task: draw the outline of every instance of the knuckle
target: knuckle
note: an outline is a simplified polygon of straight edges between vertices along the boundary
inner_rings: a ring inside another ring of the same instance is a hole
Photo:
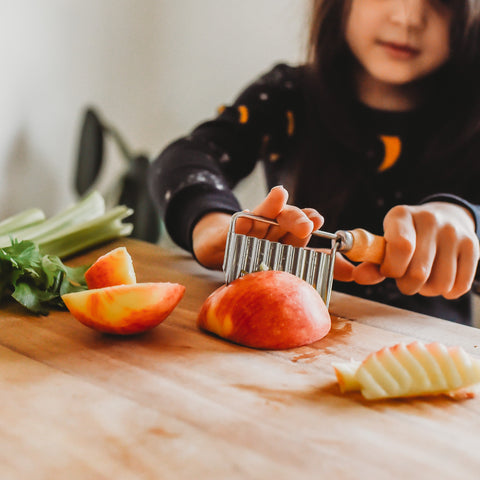
[[[427,297],[433,297],[437,296],[441,294],[441,290],[439,289],[439,285],[434,284],[437,282],[433,282],[423,286],[419,291],[420,294]]]
[[[448,292],[447,292],[443,295],[446,299],[450,300],[454,300],[462,296],[469,291],[469,288],[468,288],[464,285],[459,286],[457,285],[453,288]]]
[[[414,295],[419,290],[412,286],[410,282],[409,282],[404,278],[401,279],[397,279],[396,282],[397,287],[402,294],[407,296]]]
[[[406,205],[396,205],[390,209],[386,215],[385,219],[391,219],[396,220],[404,218],[410,215],[410,210],[408,206]]]
[[[480,250],[479,243],[477,238],[465,237],[460,241],[459,248],[463,253],[477,261],[480,254]]]
[[[436,216],[433,212],[426,210],[422,210],[415,214],[415,223],[417,224],[421,223],[424,227],[425,228],[429,229],[433,228],[437,224],[437,220]]]
[[[309,219],[314,220],[314,219],[318,220],[322,220],[323,218],[321,214],[316,210],[312,208],[304,208],[302,211]]]
[[[311,208],[303,208],[302,210],[306,215],[310,217],[311,216],[319,216],[319,214],[315,209]]]
[[[402,205],[397,205],[391,208],[391,209],[389,212],[390,215],[399,216],[403,216],[409,213],[409,207],[406,205]]]
[[[413,282],[417,284],[425,284],[428,279],[430,274],[430,270],[426,266],[422,265],[416,265],[409,268],[407,273],[407,277]]]
[[[444,283],[439,279],[433,279],[424,285],[420,291],[421,294],[425,296],[437,296],[441,294],[445,290],[444,287]]]
[[[450,224],[447,224],[442,227],[441,231],[441,235],[443,236],[445,240],[451,243],[455,242],[457,240],[458,236],[458,232],[454,225]]]
[[[415,250],[415,246],[414,242],[410,239],[401,235],[390,240],[390,246],[396,251],[404,256],[411,256]]]

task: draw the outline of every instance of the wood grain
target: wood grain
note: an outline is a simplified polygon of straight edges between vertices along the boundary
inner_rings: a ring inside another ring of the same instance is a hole
[[[139,281],[176,281],[188,287],[184,299],[164,323],[147,334],[126,338],[102,335],[80,324],[66,312],[55,312],[46,317],[28,316],[17,304],[5,304],[0,317],[0,479],[9,479],[311,479],[406,478],[477,479],[480,471],[480,399],[458,402],[445,398],[416,399],[367,402],[358,394],[340,395],[331,366],[332,361],[363,358],[369,352],[400,341],[423,340],[462,345],[468,352],[477,355],[480,338],[478,330],[335,293],[331,305],[333,328],[327,337],[311,345],[286,351],[259,351],[235,345],[198,330],[195,323],[199,307],[208,294],[223,282],[222,274],[201,269],[188,255],[130,239],[104,246],[72,260],[72,264],[88,263],[115,246],[125,245],[132,256]]]

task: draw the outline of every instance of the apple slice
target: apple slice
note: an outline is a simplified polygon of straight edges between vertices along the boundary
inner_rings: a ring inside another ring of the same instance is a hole
[[[185,286],[175,283],[161,282],[159,283],[138,283],[130,285],[120,285],[65,294],[61,297],[69,311],[79,321],[85,325],[99,331],[112,334],[127,335],[139,333],[154,328],[167,318],[183,297],[185,290]]]
[[[89,289],[93,289],[106,287],[125,284],[136,284],[136,277],[131,256],[125,247],[118,247],[99,257],[85,273],[85,279]]]
[[[402,343],[390,347],[386,347],[369,355],[361,362],[337,363],[333,365],[342,393],[347,391],[360,390],[365,399],[376,399],[415,396],[446,394],[455,398],[462,398],[474,396],[474,390],[469,388],[480,382],[480,360],[471,357],[459,346],[447,347],[438,343],[425,344],[418,342],[414,342],[407,345]]]
[[[312,343],[324,337],[331,329],[331,319],[324,302],[316,290],[305,281],[289,273],[278,271],[259,271],[242,276],[227,285],[221,286],[207,298],[201,308],[197,321],[199,327],[238,344],[261,349],[288,349]]]

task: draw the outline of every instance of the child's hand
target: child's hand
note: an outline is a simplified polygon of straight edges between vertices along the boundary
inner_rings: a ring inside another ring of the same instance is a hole
[[[316,210],[307,208],[303,209],[293,206],[287,205],[288,193],[284,187],[280,186],[276,186],[269,193],[263,202],[254,209],[251,213],[255,215],[261,216],[276,220],[280,226],[274,226],[261,222],[255,221],[245,218],[238,218],[236,225],[236,233],[267,239],[269,240],[302,247],[307,244],[313,231],[318,229],[323,223],[324,219]]]
[[[238,218],[236,225],[236,233],[248,235],[298,246],[304,246],[308,243],[311,233],[323,224],[323,217],[314,209],[301,209],[287,204],[288,193],[281,185],[272,189],[267,196],[251,213],[277,220],[280,226],[274,226],[244,218]],[[213,212],[204,216],[195,226],[193,232],[193,250],[198,261],[204,266],[214,269],[220,269],[223,263],[226,242],[231,216],[225,213]]]
[[[470,290],[479,258],[479,242],[475,232],[475,223],[468,210],[458,205],[445,202],[432,202],[416,206],[398,206],[391,209],[384,219],[384,236],[386,240],[386,251],[384,261],[380,267],[367,263],[360,265],[353,270],[353,279],[359,284],[373,284],[382,281],[384,277],[395,278],[399,290],[406,295],[420,294],[426,296],[442,296],[448,299],[457,298]]]

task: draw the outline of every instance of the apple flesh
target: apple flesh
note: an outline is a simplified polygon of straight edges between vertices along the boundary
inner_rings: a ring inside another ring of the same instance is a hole
[[[400,343],[390,347],[386,347],[369,355],[361,362],[337,363],[333,364],[341,392],[360,390],[365,399],[371,400],[402,397],[445,394],[455,398],[468,398],[475,395],[474,385],[480,383],[480,360],[471,357],[459,346],[447,347],[437,342],[426,344],[417,341],[409,344]]]
[[[165,320],[181,300],[186,288],[180,284],[165,282],[158,283],[138,283],[130,285],[119,285],[65,294],[61,297],[69,311],[81,323],[98,331],[112,334],[129,335],[143,332],[155,327]]]
[[[131,256],[125,247],[119,247],[110,251],[98,258],[86,272],[85,277],[86,282],[89,289],[93,289],[106,287],[125,284],[136,284],[136,277]]]
[[[287,349],[309,344],[321,339],[331,330],[331,320],[327,308],[317,291],[308,283],[292,274],[279,271],[261,271],[248,274],[218,288],[204,301],[198,316],[197,323],[200,328],[235,343],[258,349]]]

